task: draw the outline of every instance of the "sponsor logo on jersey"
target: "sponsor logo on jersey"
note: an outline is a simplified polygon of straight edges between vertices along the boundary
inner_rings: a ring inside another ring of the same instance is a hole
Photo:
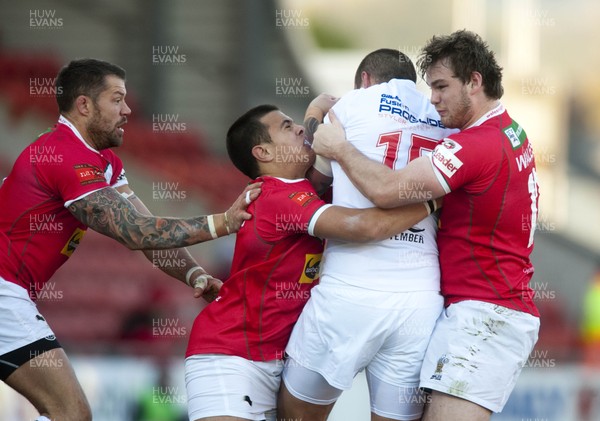
[[[411,243],[424,244],[424,237],[422,234],[416,233],[411,229],[409,229],[410,232],[403,232],[390,237],[390,240],[407,242]]]
[[[521,147],[527,138],[526,134],[522,127],[516,122],[512,119],[511,125],[502,129],[504,133],[510,142],[513,149],[517,149],[517,148]]]
[[[453,153],[455,153],[461,150],[462,148],[463,147],[454,140],[449,138],[444,138],[441,142],[441,144]]]
[[[86,231],[79,228],[76,228],[74,232],[69,239],[61,251],[61,254],[66,255],[64,256],[70,257],[73,253],[79,244]]]
[[[378,112],[382,113],[386,113],[399,116],[411,123],[420,123],[435,127],[445,128],[440,119],[433,119],[428,117],[424,119],[419,118],[414,114],[413,114],[408,106],[404,104],[398,96],[394,96],[387,94],[382,94],[380,98],[380,102],[378,105]]]
[[[521,154],[515,157],[515,160],[517,164],[518,170],[520,172],[529,167],[534,160],[534,152],[532,147],[529,142],[523,150]]]
[[[432,155],[433,164],[447,177],[450,178],[456,173],[456,171],[462,167],[463,163],[454,153],[458,150],[460,150],[460,145],[455,142],[453,142],[456,147],[454,150],[446,147],[443,143],[435,148]],[[444,142],[445,142],[450,139],[445,139]]]
[[[439,380],[441,380],[443,368],[445,364],[446,364],[450,361],[449,360],[446,355],[447,354],[443,354],[438,360],[434,374],[430,377],[430,379]]]
[[[305,262],[303,271],[298,283],[302,284],[305,283],[311,283],[318,279],[320,275],[320,266],[322,258],[322,254],[306,254],[305,258]]]
[[[74,166],[75,172],[79,180],[81,185],[85,185],[100,182],[106,182],[105,177],[104,171],[97,167],[93,165],[89,164],[78,164]]]
[[[314,200],[318,198],[315,193],[311,192],[295,192],[287,196],[297,204],[304,207]]]

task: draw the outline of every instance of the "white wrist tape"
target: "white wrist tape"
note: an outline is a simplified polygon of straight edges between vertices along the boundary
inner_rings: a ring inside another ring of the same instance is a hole
[[[434,201],[436,200],[428,200],[427,202],[423,202],[424,205],[427,211],[428,215],[430,215],[437,210],[437,203]]]
[[[218,237],[216,231],[214,221],[214,217],[213,215],[209,215],[208,217],[207,215],[207,220],[208,226],[212,239],[216,239]]]
[[[198,270],[203,270],[202,267],[198,266],[196,266],[192,268],[188,270],[188,271],[185,278],[186,284],[191,286],[190,281],[191,275]]]
[[[207,287],[209,275],[205,274],[203,274],[196,278],[192,286],[194,288],[199,288],[204,289]]]

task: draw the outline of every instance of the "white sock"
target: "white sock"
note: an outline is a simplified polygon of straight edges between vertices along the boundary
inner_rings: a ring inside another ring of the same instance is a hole
[[[33,421],[51,421],[50,419],[45,416],[41,416],[39,417],[35,420]]]

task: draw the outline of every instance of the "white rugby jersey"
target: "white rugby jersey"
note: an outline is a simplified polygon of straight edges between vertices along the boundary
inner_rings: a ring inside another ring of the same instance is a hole
[[[441,139],[457,131],[447,129],[442,125],[438,113],[425,95],[418,91],[413,81],[395,79],[390,82],[352,91],[343,96],[333,108],[338,118],[345,128],[347,139],[365,155],[394,169],[404,168],[410,160],[431,152]],[[431,290],[440,291],[440,273],[436,240],[437,222],[434,216],[430,216],[410,229],[383,241],[360,244],[328,240],[323,261],[322,282],[329,276],[346,283],[369,289],[397,292]],[[375,206],[352,183],[336,161],[332,161],[333,181],[333,204],[353,208],[366,208]],[[431,198],[420,184],[405,190],[411,195],[427,200]]]

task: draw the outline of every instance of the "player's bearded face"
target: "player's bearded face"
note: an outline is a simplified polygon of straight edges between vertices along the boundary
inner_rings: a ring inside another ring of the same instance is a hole
[[[443,125],[449,128],[455,128],[464,129],[473,116],[473,107],[472,102],[467,85],[456,76],[448,59],[442,59],[431,65],[426,72],[427,82],[432,89],[431,101],[440,115]]]
[[[110,118],[104,114],[98,104],[95,104],[94,111],[87,127],[87,131],[97,149],[103,149],[120,146],[123,142],[123,130],[119,127],[127,122],[127,118],[124,116],[118,116],[118,118]]]
[[[463,85],[455,100],[451,103],[447,103],[448,113],[440,118],[444,125],[449,128],[462,128],[469,119],[469,117],[472,113],[472,102],[467,93],[465,86]]]

